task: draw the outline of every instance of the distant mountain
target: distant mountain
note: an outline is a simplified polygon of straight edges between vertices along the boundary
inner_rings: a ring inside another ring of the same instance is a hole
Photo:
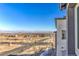
[[[53,33],[55,31],[8,31],[0,30],[0,33]]]

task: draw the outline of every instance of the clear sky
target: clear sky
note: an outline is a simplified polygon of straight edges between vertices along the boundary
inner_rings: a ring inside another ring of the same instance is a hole
[[[24,3],[26,4],[20,3],[19,4],[17,3],[13,4],[15,3],[11,4],[0,4],[0,30],[16,31],[20,30],[18,31],[22,30],[27,31],[54,31],[56,29],[55,26],[55,18],[60,17],[62,17],[66,15],[66,11],[65,10],[61,11],[59,8],[59,4],[57,3],[48,3],[50,4],[46,3]]]

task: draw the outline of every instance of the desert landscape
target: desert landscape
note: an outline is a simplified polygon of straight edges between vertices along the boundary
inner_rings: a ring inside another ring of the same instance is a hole
[[[55,48],[55,33],[53,32],[42,32],[44,33],[40,32],[28,33],[16,32],[18,33],[0,33],[0,55],[4,56],[2,55],[6,56],[7,55],[23,55],[30,56],[28,55],[32,56],[35,55],[33,56],[38,56],[39,55],[43,52],[49,48]]]

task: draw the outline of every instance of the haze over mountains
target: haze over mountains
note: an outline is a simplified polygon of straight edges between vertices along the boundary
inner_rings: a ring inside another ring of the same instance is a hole
[[[12,31],[0,30],[0,33],[53,33],[55,31]]]

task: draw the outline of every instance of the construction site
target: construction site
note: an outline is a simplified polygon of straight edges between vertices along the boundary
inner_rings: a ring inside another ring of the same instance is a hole
[[[9,55],[15,55],[15,56],[19,55],[32,56],[37,56],[41,54],[43,52],[49,48],[55,48],[55,33],[49,32],[47,33],[0,33],[0,55],[4,56]]]

